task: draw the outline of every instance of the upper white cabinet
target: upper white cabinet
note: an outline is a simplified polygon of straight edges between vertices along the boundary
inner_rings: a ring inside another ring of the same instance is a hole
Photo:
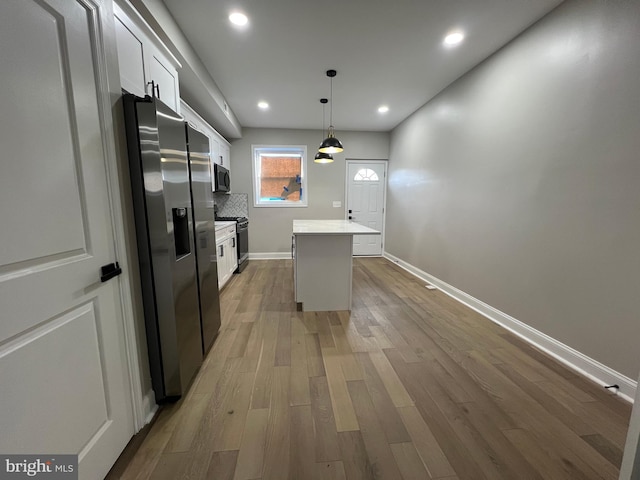
[[[180,114],[179,87],[177,68],[180,64],[147,24],[127,2],[122,1],[114,4],[115,23],[117,40],[118,58],[122,88],[132,93],[140,96],[149,95],[157,97],[175,111]]]
[[[225,141],[220,143],[220,149],[217,163],[225,168],[230,169],[230,145]]]
[[[211,158],[213,163],[220,164],[220,149],[221,141],[219,141],[219,136],[214,135],[210,137],[211,153]],[[224,167],[227,168],[229,167]]]
[[[194,110],[184,101],[180,99],[181,107],[181,113],[187,122],[195,129],[203,133],[209,138],[211,159],[212,163],[211,168],[213,179],[213,163],[220,165],[230,171],[230,143],[212,127]]]
[[[150,89],[151,85],[155,86],[156,92],[156,97],[169,106],[178,113],[180,113],[179,86],[177,69],[175,68],[157,50],[152,53],[149,63],[150,82],[154,82],[147,87]]]
[[[138,96],[145,96],[145,82],[144,56],[142,39],[138,37],[126,27],[122,20],[116,15],[115,22],[119,68],[122,88]]]

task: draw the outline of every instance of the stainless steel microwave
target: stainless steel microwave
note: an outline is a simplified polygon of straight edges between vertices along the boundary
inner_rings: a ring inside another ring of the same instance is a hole
[[[225,168],[217,164],[214,164],[214,188],[216,192],[230,192],[230,180],[229,171]]]

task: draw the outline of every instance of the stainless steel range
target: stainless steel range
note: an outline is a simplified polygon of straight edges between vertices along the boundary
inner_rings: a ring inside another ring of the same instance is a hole
[[[215,219],[221,221],[236,221],[237,223],[236,231],[237,239],[236,244],[237,250],[238,266],[234,273],[240,273],[245,269],[248,263],[248,250],[249,252],[248,243],[248,230],[249,222],[247,217],[222,217],[216,216]]]

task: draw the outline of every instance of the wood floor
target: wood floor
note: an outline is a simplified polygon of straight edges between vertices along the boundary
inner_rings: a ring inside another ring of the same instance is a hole
[[[423,283],[381,257],[355,260],[352,312],[297,313],[293,301],[291,260],[252,261],[242,275],[235,275],[222,294],[223,325],[221,333],[186,398],[162,410],[137,452],[128,463],[112,471],[111,478],[152,479],[276,480],[437,479],[617,479],[631,406],[567,369],[440,291],[426,290]]]

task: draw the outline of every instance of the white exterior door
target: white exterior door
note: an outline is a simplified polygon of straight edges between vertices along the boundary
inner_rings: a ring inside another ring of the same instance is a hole
[[[101,34],[108,11],[100,0],[3,0],[0,4],[1,125],[0,130],[0,332],[0,449],[3,454],[79,454],[80,478],[103,478],[134,432],[118,278],[100,283],[100,267],[115,261],[115,243],[107,181],[107,158],[114,150],[105,65]]]
[[[347,218],[353,221],[381,232],[381,235],[353,235],[353,255],[372,256],[378,256],[382,254],[383,223],[383,215],[386,169],[386,162],[374,162],[347,161]]]

